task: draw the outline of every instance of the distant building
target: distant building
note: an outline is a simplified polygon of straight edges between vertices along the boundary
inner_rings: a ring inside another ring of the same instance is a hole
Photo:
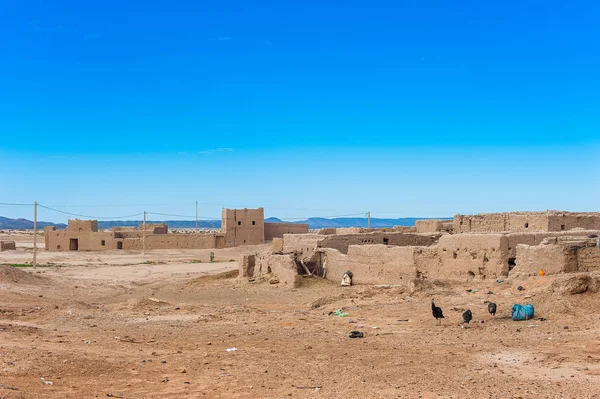
[[[167,224],[146,224],[144,233],[144,225],[140,224],[137,228],[129,227],[114,227],[109,231],[98,231],[98,220],[69,220],[67,228],[63,230],[58,230],[53,226],[44,227],[46,251],[92,251],[118,249],[133,250],[152,249],[203,249],[233,247],[244,245],[257,245],[288,234],[308,233],[308,224],[274,223],[264,223],[264,208],[257,209],[222,209],[222,227],[220,233],[176,234],[169,233]]]

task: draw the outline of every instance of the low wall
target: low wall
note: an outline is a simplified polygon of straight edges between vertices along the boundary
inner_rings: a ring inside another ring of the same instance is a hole
[[[319,234],[312,234],[284,234],[283,239],[283,253],[290,253],[295,252],[300,253],[313,251],[317,246],[318,243],[323,240],[326,236]]]
[[[16,250],[16,246],[15,241],[0,241],[0,252],[10,250]]]
[[[592,272],[596,271],[600,271],[600,248],[598,246],[583,248],[577,251],[577,257],[578,267],[579,271]]]
[[[309,232],[308,224],[279,223],[272,223],[264,222],[264,237],[265,241],[270,241],[276,238],[282,238],[284,234],[305,234]]]
[[[325,253],[326,269],[326,278],[335,282],[340,282],[344,273],[349,270],[353,273],[353,284],[399,284],[406,283],[417,276],[417,270],[414,260],[415,247],[394,247],[382,245],[353,245],[348,248],[348,253],[344,254],[335,249],[325,248],[321,250]]]
[[[540,245],[546,238],[569,237],[576,237],[585,236],[593,234],[600,235],[600,231],[596,230],[590,230],[580,231],[574,230],[576,231],[548,232],[515,233],[507,234],[509,248],[509,258],[516,258],[517,254],[516,250],[518,244],[524,244],[533,246]]]
[[[265,277],[276,277],[280,284],[290,287],[299,287],[302,283],[302,277],[298,273],[296,260],[294,254],[286,254],[282,255],[272,254],[261,254],[257,255],[253,255],[254,259],[253,271],[248,270],[248,265],[252,264],[250,260],[247,262],[243,259],[240,265],[241,269],[240,274],[250,278]]]
[[[201,234],[197,235],[187,234],[158,234],[156,235],[150,235],[146,236],[146,250],[159,249],[209,249],[216,248],[217,242],[216,235],[212,234]],[[136,238],[126,238],[122,240],[123,244],[123,249],[128,250],[143,250],[143,240]]]
[[[318,243],[318,248],[331,248],[336,249],[342,253],[347,254],[349,245],[367,245],[380,244],[394,246],[429,246],[435,244],[442,234],[422,234],[394,232],[380,232],[376,231],[371,233],[360,234],[332,235],[323,237]]]

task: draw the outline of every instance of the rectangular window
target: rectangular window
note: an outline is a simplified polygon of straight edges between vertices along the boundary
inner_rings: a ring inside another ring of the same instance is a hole
[[[101,240],[101,246],[105,246],[105,240]]]
[[[238,221],[238,225],[241,225],[241,221]]]
[[[252,221],[252,225],[255,225],[257,223],[254,221]]]
[[[561,230],[565,230],[565,226],[566,227],[563,223],[561,226]]]

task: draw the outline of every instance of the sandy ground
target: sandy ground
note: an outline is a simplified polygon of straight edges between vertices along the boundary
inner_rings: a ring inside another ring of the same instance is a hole
[[[464,282],[433,282],[412,292],[401,287],[344,286],[309,277],[302,288],[294,289],[261,281],[250,282],[236,277],[237,264],[229,260],[262,247],[214,251],[218,262],[207,263],[209,251],[154,251],[144,256],[123,251],[88,253],[40,253],[40,262],[58,265],[34,270],[0,266],[0,398],[286,398],[600,398],[600,295],[594,294],[559,296],[549,290],[553,277],[539,277],[523,280]],[[536,308],[535,320],[516,322],[509,319],[511,304],[532,302]],[[0,263],[22,263],[31,257],[25,236],[18,251],[0,253]],[[432,297],[448,316],[439,327],[431,314]],[[472,309],[475,319],[467,329],[460,324],[462,309]],[[488,299],[498,304],[498,315],[494,320],[485,310]],[[365,338],[352,339],[348,336],[352,330],[363,331]],[[340,308],[349,315],[344,318],[329,314]]]

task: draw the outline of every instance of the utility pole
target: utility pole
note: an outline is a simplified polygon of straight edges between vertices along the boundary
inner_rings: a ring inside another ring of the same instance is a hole
[[[195,213],[196,219],[196,224],[195,229],[196,227],[196,233],[198,233],[198,201],[195,202],[196,208],[196,215]]]
[[[36,268],[37,266],[37,205],[38,205],[36,200],[34,203],[34,240],[33,261],[33,267]]]
[[[371,227],[371,219],[370,212],[367,212],[368,224],[368,229],[372,228]]]
[[[147,212],[145,210],[143,213],[143,243],[142,254],[145,254],[146,242],[145,243],[146,237],[146,216]]]

